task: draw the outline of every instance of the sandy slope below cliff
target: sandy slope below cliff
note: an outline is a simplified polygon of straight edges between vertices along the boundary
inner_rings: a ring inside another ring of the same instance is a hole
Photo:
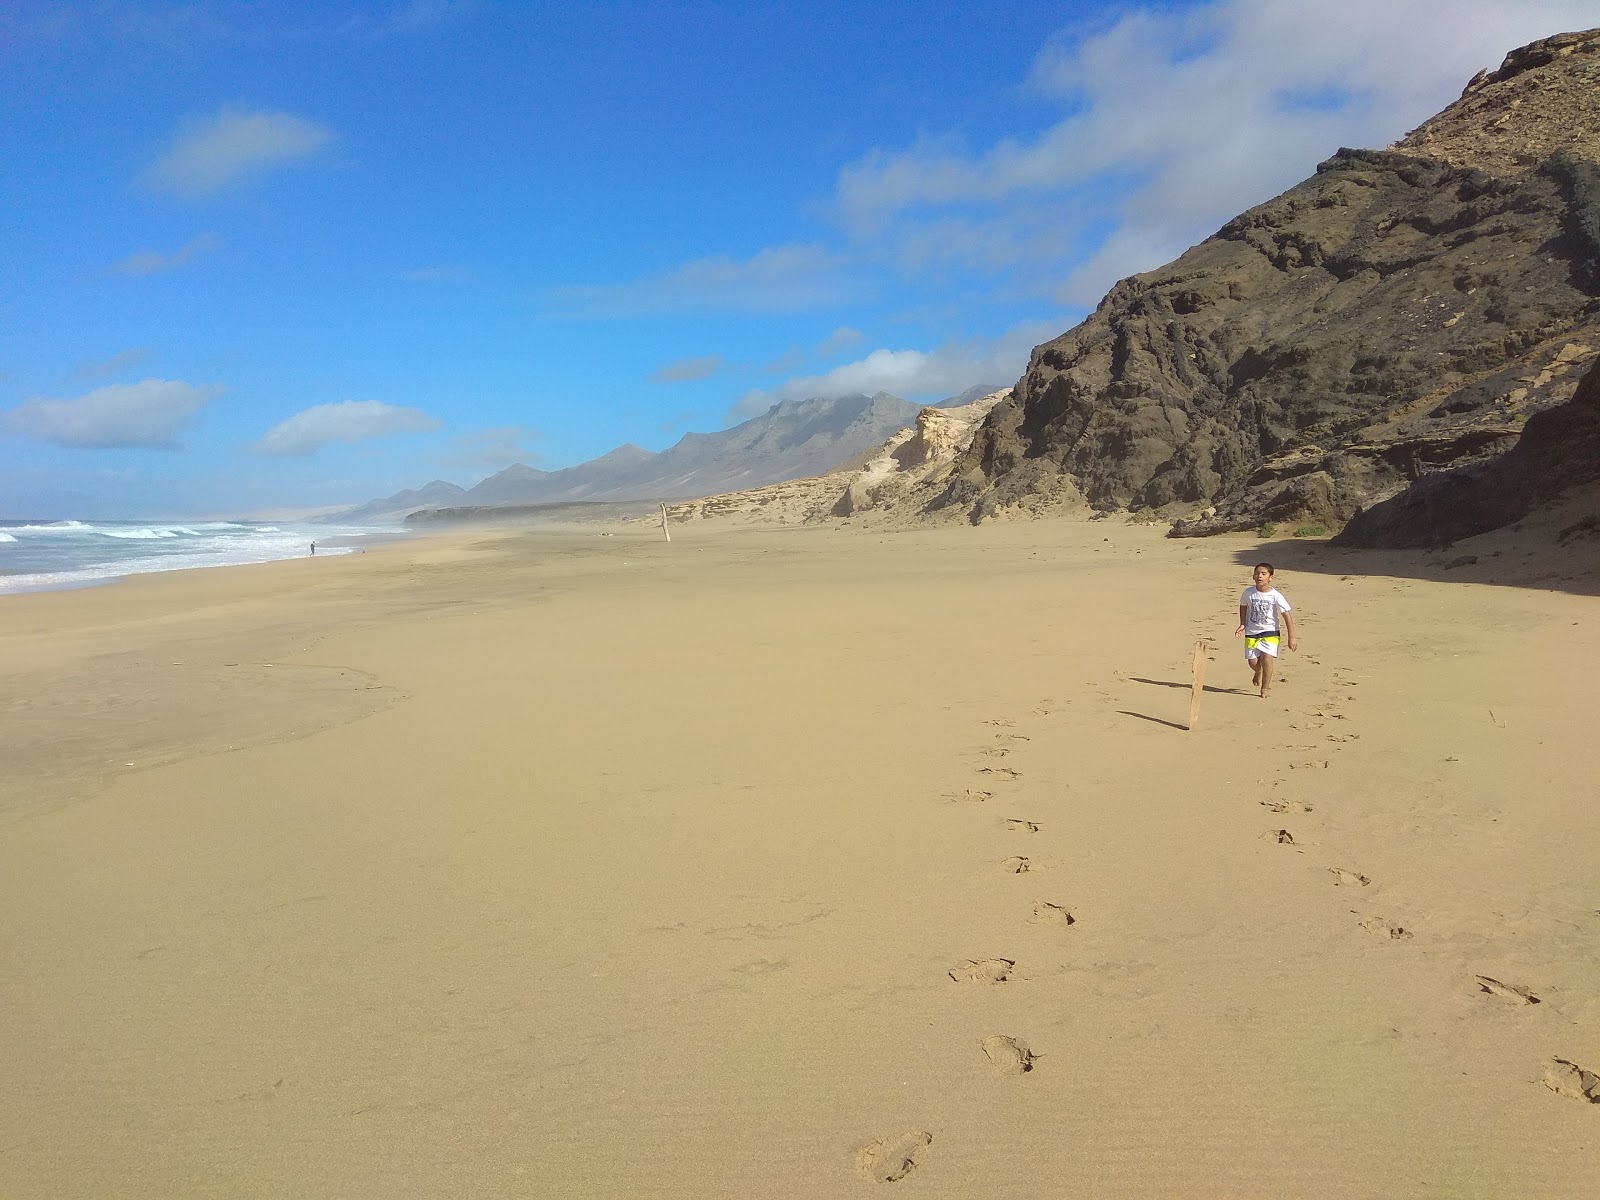
[[[134,754],[149,728],[90,724],[57,762],[49,804],[19,804],[0,830],[1,1006],[0,1193],[26,1197],[854,1196],[905,1170],[897,1192],[918,1196],[1588,1196],[1600,1188],[1599,1109],[1541,1084],[1552,1057],[1599,1066],[1600,814],[1590,798],[1595,553],[1545,559],[1508,540],[1447,571],[1406,556],[1276,547],[1304,640],[1268,702],[1243,694],[1230,613],[1257,546],[1242,539],[1182,543],[1118,523],[1039,522],[890,534],[684,526],[669,547],[645,529],[551,531],[403,545],[355,558],[150,578],[93,592],[0,599],[0,711],[73,710],[104,660],[164,736],[153,767]],[[184,696],[216,663],[256,666],[231,752]],[[1186,733],[1188,653],[1201,634],[1219,639],[1199,729]],[[351,708],[324,694],[316,731],[279,694],[348,672]]]

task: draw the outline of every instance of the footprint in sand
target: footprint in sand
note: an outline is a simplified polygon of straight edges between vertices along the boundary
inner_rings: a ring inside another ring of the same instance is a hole
[[[859,1148],[855,1156],[857,1172],[864,1177],[882,1182],[894,1182],[903,1179],[915,1168],[917,1155],[933,1140],[931,1132],[920,1131],[901,1134],[897,1137],[880,1137]]]
[[[1030,859],[1026,856],[1018,856],[1004,858],[1002,865],[1009,873],[1016,874],[1027,873],[1032,869]]]
[[[1288,767],[1292,770],[1315,769],[1315,768],[1326,769],[1330,766],[1328,760],[1314,760],[1298,763],[1290,763]]]
[[[1293,836],[1288,830],[1280,828],[1268,831],[1262,835],[1262,839],[1279,844],[1286,844],[1291,845],[1296,844]]]
[[[1591,1103],[1600,1104],[1600,1077],[1570,1061],[1554,1057],[1547,1066],[1543,1078],[1544,1086],[1558,1094]]]
[[[1314,811],[1313,806],[1294,801],[1275,799],[1263,799],[1259,803],[1275,813],[1309,813]]]
[[[947,797],[953,801],[976,802],[985,802],[993,798],[993,793],[985,790],[967,788],[963,794],[958,796],[953,793],[946,793]]]
[[[1015,965],[1014,960],[999,958],[985,958],[977,960],[968,960],[962,965],[947,972],[952,981],[974,983],[995,984],[1007,982]]]
[[[1016,723],[1013,719],[1003,718],[998,718],[994,719],[988,719],[984,721],[985,724],[998,727],[1007,728],[1014,727]]]
[[[1062,926],[1070,926],[1076,923],[1074,916],[1066,907],[1049,902],[1040,901],[1035,904],[1031,920],[1034,922]]]
[[[1516,1005],[1528,1005],[1541,1003],[1540,999],[1527,987],[1505,983],[1486,976],[1478,975],[1474,977],[1482,991],[1496,996]]]
[[[1010,752],[1010,748],[1002,746],[984,748],[979,752],[987,757],[996,758],[1006,757]]]
[[[1400,926],[1392,924],[1382,917],[1373,916],[1358,922],[1361,928],[1376,935],[1393,940],[1409,939],[1413,937],[1412,932]]]
[[[1329,868],[1329,872],[1335,876],[1336,886],[1359,887],[1368,886],[1371,882],[1369,878],[1359,873],[1340,868]]]
[[[978,773],[987,775],[996,778],[1014,780],[1021,777],[1021,772],[1010,768],[985,766],[978,768]]]
[[[980,1044],[996,1075],[1015,1076],[1033,1071],[1035,1056],[1024,1042],[1008,1036],[995,1034],[984,1038]]]
[[[996,733],[994,736],[996,740],[1030,742],[1032,737],[1013,733]]]
[[[1024,831],[1032,833],[1040,832],[1042,826],[1034,821],[1014,818],[1008,818],[1004,820],[1008,829],[1015,831]]]

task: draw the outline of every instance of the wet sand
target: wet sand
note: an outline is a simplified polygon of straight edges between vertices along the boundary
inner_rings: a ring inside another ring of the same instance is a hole
[[[453,534],[354,556],[138,578],[94,591],[0,598],[0,706],[14,753],[1,787],[0,1195],[20,1197],[856,1196],[886,1187],[917,1196],[1585,1196],[1600,1190],[1600,1107],[1545,1086],[1554,1057],[1600,1071],[1600,811],[1591,798],[1600,605],[1572,562],[1506,556],[1446,572],[1306,545],[1273,548],[1302,639],[1263,702],[1230,636],[1254,541],[1169,542],[1151,527],[1060,521],[878,534],[857,529],[676,529],[670,546],[648,527]],[[1185,732],[1191,648],[1204,635],[1214,645],[1198,729]]]

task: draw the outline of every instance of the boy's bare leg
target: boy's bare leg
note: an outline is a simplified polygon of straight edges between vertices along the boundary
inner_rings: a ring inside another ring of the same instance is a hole
[[[1259,686],[1261,681],[1262,662],[1265,655],[1257,655],[1250,663],[1252,671],[1252,686]]]
[[[1270,689],[1273,670],[1273,658],[1269,655],[1263,654],[1258,661],[1260,669],[1259,674],[1260,697],[1266,698]]]

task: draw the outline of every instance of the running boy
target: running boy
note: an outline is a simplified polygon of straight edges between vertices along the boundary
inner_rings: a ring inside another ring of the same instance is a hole
[[[1269,562],[1257,563],[1253,570],[1254,586],[1242,593],[1239,604],[1239,623],[1234,637],[1244,637],[1246,661],[1253,669],[1253,683],[1259,687],[1261,697],[1265,698],[1269,692],[1274,662],[1278,655],[1280,616],[1289,651],[1296,650],[1296,644],[1290,603],[1273,585],[1274,568]]]

